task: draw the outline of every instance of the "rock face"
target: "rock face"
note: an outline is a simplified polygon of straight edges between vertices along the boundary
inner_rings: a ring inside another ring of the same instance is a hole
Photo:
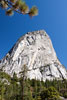
[[[49,37],[45,31],[42,30],[40,31],[29,32],[20,38],[13,47],[7,54],[0,62],[0,69],[2,69],[7,73],[11,75],[13,75],[14,72],[16,72],[19,77],[19,72],[20,72],[24,64],[26,64],[26,65],[28,69],[27,73],[27,77],[31,79],[35,79],[33,78],[45,81],[46,79],[51,80],[56,78],[57,79],[67,79],[67,72],[63,65],[61,64],[57,58],[56,54],[53,48],[51,41]]]

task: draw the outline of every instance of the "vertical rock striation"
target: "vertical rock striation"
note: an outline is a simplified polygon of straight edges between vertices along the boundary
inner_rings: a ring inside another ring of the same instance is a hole
[[[45,31],[41,30],[39,31],[29,32],[20,38],[13,47],[7,54],[0,62],[0,69],[3,69],[4,71],[12,76],[15,71],[19,77],[19,72],[20,72],[24,64],[26,64],[26,65],[28,68],[27,77],[31,79],[35,79],[33,78],[45,81],[46,79],[51,80],[56,79],[54,78],[59,79],[67,79],[67,72],[65,68],[59,61],[57,58],[56,54],[52,45],[52,43],[50,39],[50,38]]]

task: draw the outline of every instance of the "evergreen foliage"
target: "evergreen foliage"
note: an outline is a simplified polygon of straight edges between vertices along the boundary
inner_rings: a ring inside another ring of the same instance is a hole
[[[41,81],[33,79],[31,80],[26,78],[28,77],[25,76],[25,72],[26,73],[28,69],[27,70],[26,66],[24,66],[24,71],[25,69],[24,73],[22,69],[21,73],[21,77],[19,79],[16,74],[15,72],[13,75],[13,77],[11,77],[7,74],[4,72],[0,71],[0,100],[46,100],[44,99],[51,100],[60,100],[60,96],[62,96],[66,98],[67,98],[67,80],[56,80],[50,81],[46,80],[46,82]],[[23,72],[24,74],[24,75],[22,74]]]
[[[6,14],[6,15],[10,16],[14,14],[14,12],[16,12],[22,14],[27,14],[32,17],[32,16],[36,16],[38,14],[38,10],[36,6],[33,6],[30,10],[29,7],[25,2],[26,1],[20,0],[0,0],[0,7],[5,10]]]
[[[41,95],[41,99],[43,100],[47,99],[48,100],[60,100],[59,94],[55,88],[51,86],[51,87],[48,88],[42,91],[40,95]]]

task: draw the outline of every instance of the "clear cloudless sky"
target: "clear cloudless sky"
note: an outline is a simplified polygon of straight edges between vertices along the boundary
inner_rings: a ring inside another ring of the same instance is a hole
[[[39,15],[31,19],[28,15],[23,15],[15,13],[14,16],[11,17],[5,16],[5,11],[0,9],[0,59],[4,57],[6,54],[12,47],[16,42],[18,38],[22,36],[24,34],[30,31],[40,30],[43,29],[47,32],[51,39],[55,50],[58,57],[62,64],[67,68],[67,0],[26,0],[26,2],[29,6],[31,9],[32,5],[36,5],[38,7],[39,11]]]

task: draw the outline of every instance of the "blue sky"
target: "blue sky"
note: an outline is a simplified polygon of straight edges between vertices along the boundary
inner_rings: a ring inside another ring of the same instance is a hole
[[[22,15],[15,13],[14,16],[11,17],[5,16],[5,12],[4,11],[0,9],[0,59],[4,57],[8,51],[12,48],[12,46],[16,43],[17,39],[27,32],[32,31],[44,29],[47,32],[51,39],[55,50],[58,57],[62,64],[67,68],[67,0],[26,0],[26,1],[30,8],[31,7],[33,6],[31,5],[37,5],[37,6],[39,10],[39,15],[31,19],[28,15]]]

